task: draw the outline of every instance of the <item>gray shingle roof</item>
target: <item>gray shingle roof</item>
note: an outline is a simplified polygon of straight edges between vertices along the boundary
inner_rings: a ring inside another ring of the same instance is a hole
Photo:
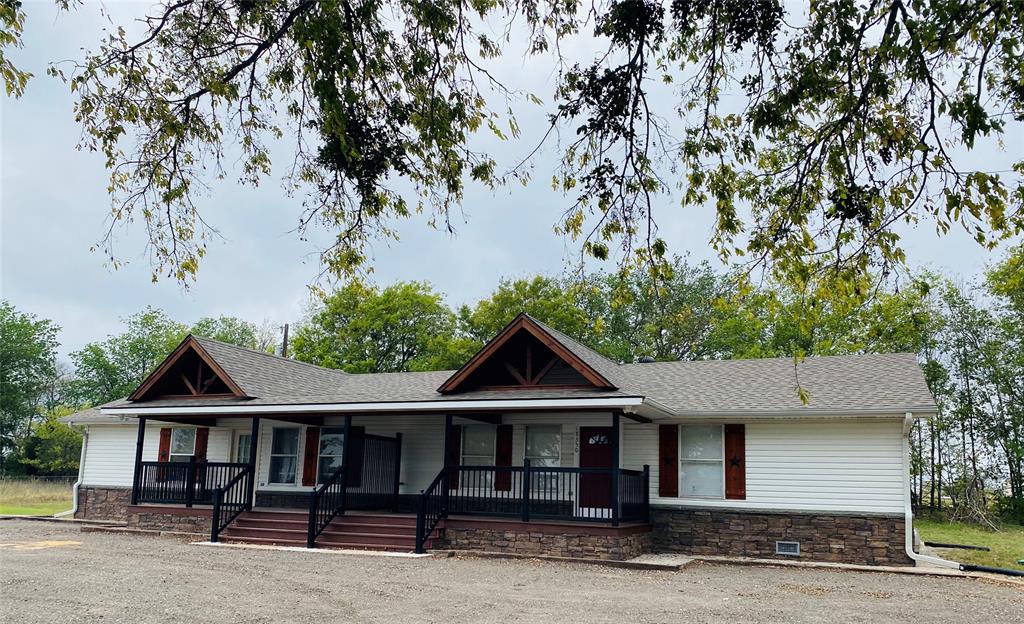
[[[455,371],[349,374],[199,337],[200,344],[250,398],[158,399],[140,403],[152,407],[216,405],[286,405],[344,403],[396,402],[617,397],[645,397],[680,415],[747,413],[886,412],[934,412],[935,405],[914,354],[894,354],[811,357],[797,363],[791,358],[714,361],[689,361],[625,364],[615,363],[555,329],[542,324],[543,329],[619,388],[613,391],[588,388],[533,389],[518,391],[469,391],[446,395],[435,391]],[[127,407],[134,403],[121,399],[103,407]],[[807,393],[808,403],[803,405],[797,391],[798,385]]]
[[[876,411],[934,411],[935,405],[915,355],[905,353],[809,357],[797,364],[793,358],[664,362],[620,365],[620,370],[630,379],[625,385],[681,414],[745,412]],[[798,386],[807,393],[807,405],[803,404],[798,393]]]

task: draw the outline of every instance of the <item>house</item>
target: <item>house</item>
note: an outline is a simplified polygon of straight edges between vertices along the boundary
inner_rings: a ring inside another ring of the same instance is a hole
[[[876,564],[912,562],[908,430],[914,419],[930,417],[937,410],[914,354],[897,354],[721,361],[616,363],[527,315],[520,315],[457,371],[348,374],[191,335],[128,397],[68,418],[87,432],[75,502],[77,518],[116,519],[134,527],[202,533],[214,540],[417,551],[440,548],[624,559],[649,551],[790,558]]]

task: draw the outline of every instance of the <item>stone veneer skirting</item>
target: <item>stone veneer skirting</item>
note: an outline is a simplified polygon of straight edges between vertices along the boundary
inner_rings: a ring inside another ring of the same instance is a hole
[[[131,505],[131,488],[121,487],[108,487],[80,486],[79,491],[79,505],[75,517],[79,519],[116,521],[125,524],[130,528],[167,531],[175,531],[205,535],[209,534],[211,510],[207,507],[198,507],[188,508],[170,505]]]
[[[80,486],[78,494],[78,508],[75,514],[75,518],[93,520],[108,520],[124,522],[128,519],[128,509],[131,499],[131,488],[123,487],[108,487]]]
[[[654,552],[675,552],[687,554],[806,560],[876,565],[903,565],[913,563],[905,552],[905,521],[902,516],[841,514],[681,508],[651,508],[652,528],[651,545]],[[800,544],[799,556],[776,554],[776,541],[794,541]]]
[[[881,565],[904,565],[913,563],[904,552],[905,522],[903,516],[836,514],[799,512],[656,507],[651,510],[652,526],[634,525],[619,527],[581,523],[543,522],[520,523],[515,521],[484,518],[449,518],[445,523],[445,535],[434,547],[515,554],[623,560],[648,552],[671,552],[694,555],[736,556]],[[183,532],[206,535],[210,528],[210,509],[205,507],[191,508],[154,505],[130,506],[130,488],[83,486],[79,488],[79,506],[75,518],[124,522],[132,528]],[[800,543],[800,556],[775,555],[775,541],[795,541]]]
[[[146,505],[128,506],[128,527],[133,528],[150,530],[171,531],[201,535],[209,535],[211,527],[211,517],[212,513],[210,507],[197,507],[189,508],[168,506]]]
[[[648,551],[650,542],[650,527],[645,525],[614,527],[581,523],[537,522],[524,523],[512,521],[487,519],[451,518],[444,521],[444,536],[435,547],[460,550],[528,555],[537,555],[612,560],[627,560]]]

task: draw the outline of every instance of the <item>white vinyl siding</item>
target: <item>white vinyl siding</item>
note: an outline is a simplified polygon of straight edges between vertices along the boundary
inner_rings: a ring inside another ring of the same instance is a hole
[[[713,500],[689,498],[662,498],[658,496],[658,424],[627,424],[623,430],[623,467],[639,468],[648,463],[651,471],[651,504],[758,509],[884,513],[902,513],[904,508],[904,480],[902,460],[902,419],[881,420],[745,421],[746,467],[746,500]]]

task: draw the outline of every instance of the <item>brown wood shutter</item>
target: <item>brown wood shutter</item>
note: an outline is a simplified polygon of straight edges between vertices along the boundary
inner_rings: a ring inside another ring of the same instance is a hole
[[[725,468],[725,498],[730,499],[745,499],[745,424],[726,424],[724,428]]]
[[[169,456],[172,428],[160,428],[159,443],[157,461],[162,462],[169,462]]]
[[[678,425],[659,425],[659,497],[678,497],[679,464],[678,456],[679,448],[679,432]]]
[[[194,455],[195,461],[200,463],[207,461],[209,434],[209,427],[201,427],[196,429]]]
[[[312,486],[316,485],[319,453],[320,437],[320,428],[316,426],[308,426],[306,429],[301,485],[306,486]]]
[[[349,431],[351,440],[346,442],[346,455],[343,459],[346,466],[346,487],[353,487],[357,488],[361,486],[361,480],[363,472],[363,464],[365,441],[365,427],[361,426],[350,426]]]
[[[447,455],[445,459],[446,466],[459,466],[461,462],[461,453],[462,429],[460,425],[452,425],[447,433]],[[457,489],[459,484],[459,471],[453,470],[449,476],[449,489]]]
[[[497,425],[496,431],[495,462],[497,466],[512,466],[513,425]],[[510,491],[512,483],[512,473],[509,469],[505,471],[496,471],[494,486],[495,491]]]

